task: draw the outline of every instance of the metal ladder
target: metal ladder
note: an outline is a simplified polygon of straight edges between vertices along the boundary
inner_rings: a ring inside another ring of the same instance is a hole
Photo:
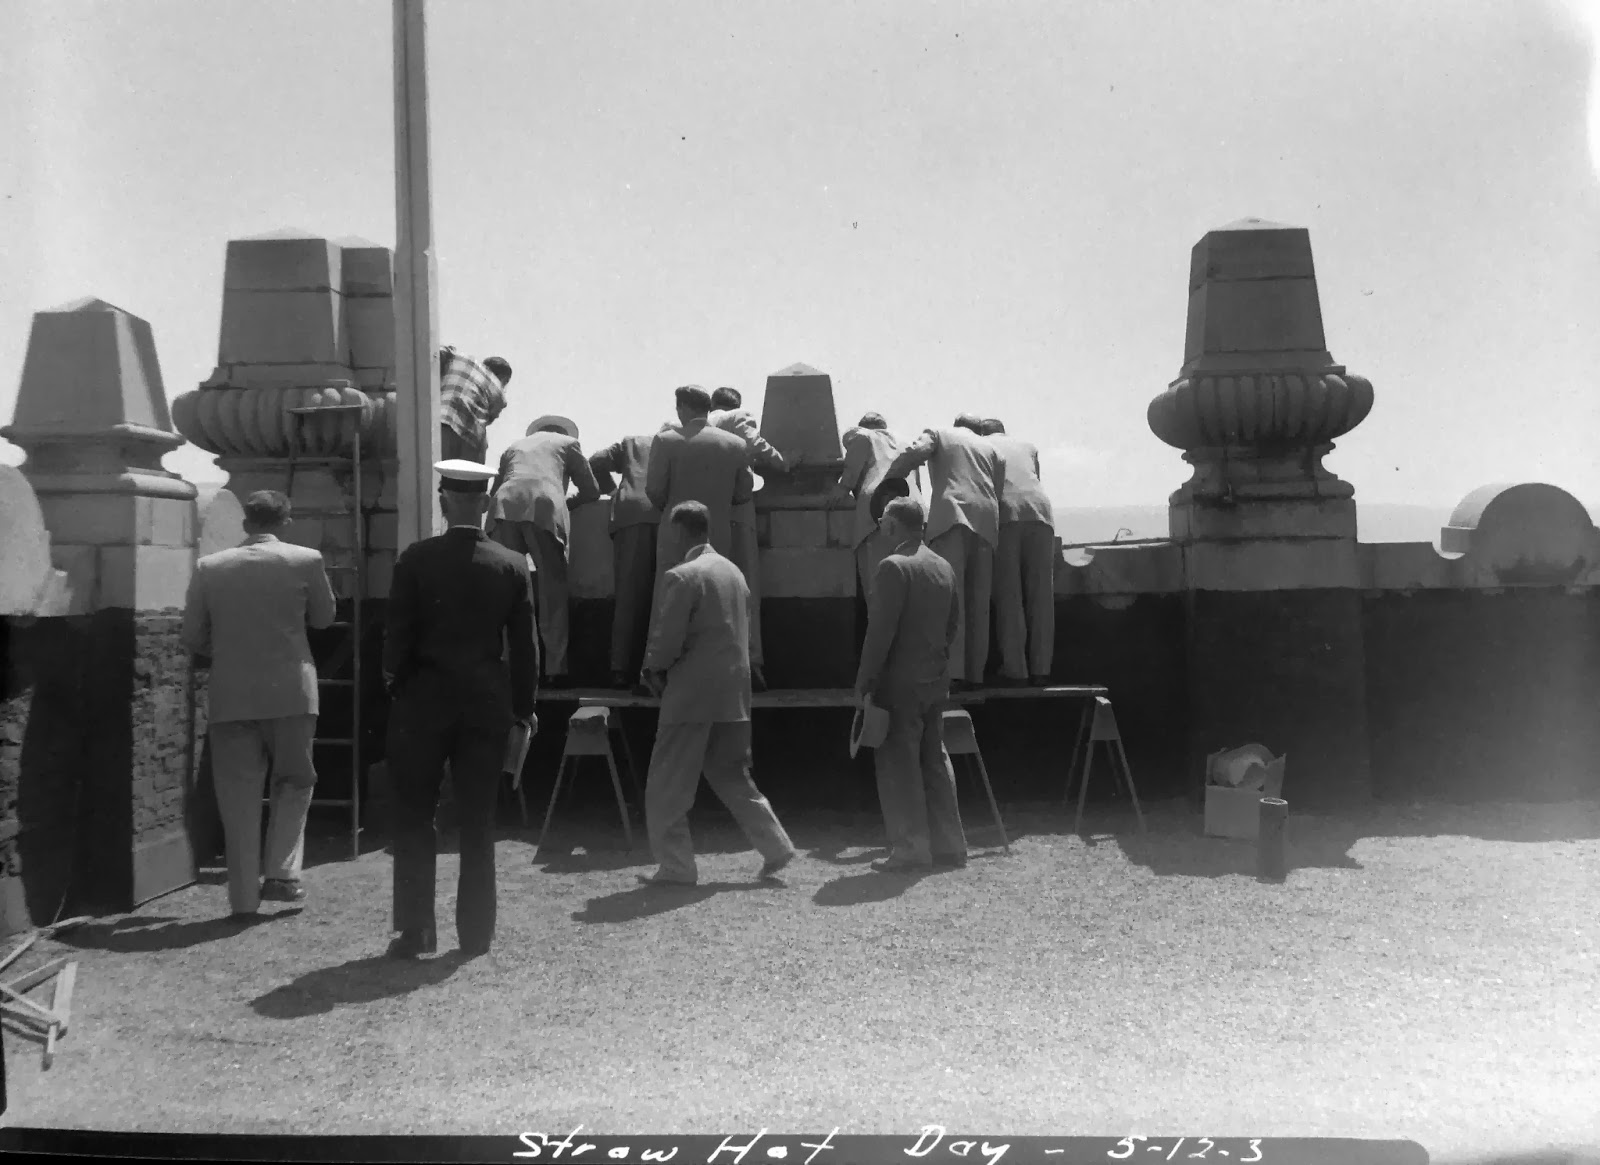
[[[351,471],[352,495],[349,506],[337,509],[293,509],[294,516],[349,519],[351,530],[351,562],[324,565],[329,574],[343,574],[352,578],[351,619],[335,622],[329,627],[348,631],[345,643],[331,654],[319,670],[319,689],[346,688],[352,692],[349,737],[315,736],[313,746],[346,747],[350,757],[350,795],[344,798],[312,800],[313,807],[348,808],[350,815],[351,858],[360,857],[360,784],[362,772],[362,696],[363,596],[367,578],[365,514],[362,504],[362,442],[359,422],[354,429],[350,456],[305,456],[304,427],[308,420],[323,416],[355,416],[358,420],[366,406],[358,403],[291,408],[287,410],[290,418],[290,455],[287,494],[291,497],[297,467],[309,465],[347,465]],[[337,678],[333,675],[344,661],[347,648],[351,664],[350,678]]]

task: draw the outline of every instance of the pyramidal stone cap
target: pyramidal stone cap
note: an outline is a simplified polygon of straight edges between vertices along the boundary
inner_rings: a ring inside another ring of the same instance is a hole
[[[831,376],[803,363],[796,363],[768,376],[761,418],[762,436],[790,459],[802,454],[812,464],[842,459]]]
[[[84,297],[34,315],[11,429],[20,434],[78,433],[101,432],[128,425],[172,435],[174,445],[182,442],[172,431],[166,395],[150,324],[129,312],[96,297]]]

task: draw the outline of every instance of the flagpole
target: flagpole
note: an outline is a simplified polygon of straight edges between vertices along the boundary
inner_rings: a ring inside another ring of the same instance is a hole
[[[395,338],[398,459],[397,500],[399,549],[436,533],[441,520],[435,503],[433,466],[440,453],[437,278],[432,232],[428,105],[427,101],[425,0],[393,0],[396,206]]]

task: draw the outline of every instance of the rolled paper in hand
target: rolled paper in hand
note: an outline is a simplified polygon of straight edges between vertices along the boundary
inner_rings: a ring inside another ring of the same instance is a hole
[[[1286,860],[1285,831],[1287,811],[1287,802],[1281,798],[1265,797],[1260,799],[1260,815],[1257,846],[1258,854],[1258,879],[1263,881],[1278,882],[1285,880],[1287,871]]]

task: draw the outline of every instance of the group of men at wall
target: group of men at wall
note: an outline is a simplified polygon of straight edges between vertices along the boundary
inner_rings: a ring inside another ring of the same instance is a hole
[[[675,391],[676,419],[653,434],[629,435],[585,458],[576,425],[564,416],[543,416],[501,454],[487,524],[489,537],[532,560],[546,685],[567,683],[570,509],[609,496],[615,598],[609,660],[611,686],[639,690],[638,674],[667,562],[661,552],[661,517],[680,501],[700,501],[711,513],[710,545],[738,566],[750,590],[750,653],[754,690],[765,688],[760,610],[762,593],[753,475],[784,474],[799,465],[765,441],[736,389],[684,386]],[[951,669],[957,686],[982,684],[988,659],[991,605],[1000,637],[1000,684],[1045,683],[1053,662],[1055,537],[1051,503],[1042,486],[1037,447],[1006,432],[1003,422],[962,413],[950,427],[929,428],[903,449],[881,415],[871,411],[843,435],[845,462],[834,493],[855,501],[854,541],[861,591],[868,598],[875,569],[889,549],[876,517],[888,497],[920,494],[922,466],[928,467],[927,544],[955,570],[964,617]],[[441,396],[443,449],[450,457],[487,463],[487,428],[503,409],[511,368],[498,356],[478,363],[445,348]]]

